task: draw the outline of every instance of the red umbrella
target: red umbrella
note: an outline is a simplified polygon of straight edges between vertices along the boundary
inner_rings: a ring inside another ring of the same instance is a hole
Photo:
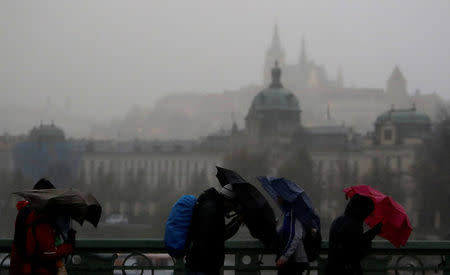
[[[375,208],[372,214],[364,220],[371,228],[380,222],[383,224],[380,236],[391,242],[394,246],[399,247],[405,245],[412,231],[412,227],[406,212],[403,207],[389,196],[385,195],[369,186],[365,185],[360,185],[343,189],[348,199],[357,194],[364,196],[370,197],[374,203]]]

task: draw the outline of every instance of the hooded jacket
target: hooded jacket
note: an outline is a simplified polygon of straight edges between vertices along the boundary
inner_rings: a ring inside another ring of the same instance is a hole
[[[68,255],[72,252],[73,248],[72,244],[64,243],[56,248],[55,243],[55,236],[54,229],[50,222],[43,217],[38,215],[35,210],[29,210],[29,202],[25,201],[19,201],[16,207],[19,212],[16,220],[15,237],[12,247],[10,266],[10,275],[26,275],[30,274],[37,275],[54,275],[57,271],[56,262],[62,258]],[[16,233],[21,230],[25,231],[24,232],[25,239],[24,252],[18,243],[18,239],[23,237]],[[20,215],[23,215],[24,222],[19,220]]]
[[[225,218],[224,199],[216,189],[210,188],[203,192],[199,197],[194,208],[189,235],[189,244],[186,255],[186,265],[189,270],[196,272],[202,272],[211,275],[220,275],[220,270],[224,263],[224,256],[225,250],[224,245],[224,241],[234,235],[239,228],[240,223],[236,222],[232,222],[231,226],[225,226]]]
[[[375,229],[371,229],[363,233],[363,220],[370,215],[374,209],[374,205],[371,199],[365,196],[355,195],[349,202],[346,208],[344,215],[335,219],[331,225],[329,237],[329,247],[328,262],[326,274],[331,275],[358,274],[362,274],[362,270],[360,262],[367,253],[371,247],[371,242],[377,233]]]

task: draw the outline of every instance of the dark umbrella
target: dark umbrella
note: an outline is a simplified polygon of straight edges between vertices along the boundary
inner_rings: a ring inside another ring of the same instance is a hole
[[[235,171],[220,167],[216,166],[217,170],[217,172],[216,176],[220,183],[222,187],[228,184],[245,183],[249,183],[237,173]]]
[[[92,194],[80,192],[72,189],[44,189],[40,190],[28,190],[12,193],[22,197],[29,201],[32,207],[38,212],[50,215],[62,215],[69,216],[81,225],[86,220],[96,227],[97,226],[101,216],[102,208],[96,199]]]
[[[232,184],[237,200],[241,206],[240,213],[243,217],[244,222],[248,228],[252,237],[258,239],[267,246],[271,246],[275,241],[277,236],[276,229],[276,221],[274,212],[265,198],[254,186],[249,183],[234,171],[225,168],[217,167],[217,177],[221,185]]]

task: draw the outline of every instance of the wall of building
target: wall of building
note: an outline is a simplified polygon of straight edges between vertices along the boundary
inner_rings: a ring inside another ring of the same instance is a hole
[[[137,177],[139,173],[143,173],[145,182],[151,186],[156,187],[162,176],[167,176],[173,182],[177,190],[183,190],[191,181],[192,177],[195,172],[200,173],[204,171],[206,174],[208,182],[212,182],[215,177],[216,166],[220,166],[223,160],[222,155],[215,153],[201,152],[187,153],[182,152],[178,153],[170,153],[166,154],[162,153],[85,153],[82,158],[82,169],[80,169],[80,177],[84,178],[87,184],[95,184],[94,179],[100,173],[106,174],[111,173],[118,179],[121,185],[127,184],[127,177],[131,176]]]

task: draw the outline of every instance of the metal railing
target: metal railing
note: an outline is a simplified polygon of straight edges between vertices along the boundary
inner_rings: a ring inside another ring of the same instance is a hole
[[[161,274],[184,273],[184,263],[180,261],[175,261],[167,255],[162,240],[135,239],[137,240],[77,240],[75,253],[67,259],[66,265],[69,274]],[[374,241],[370,255],[364,259],[362,264],[366,274],[450,274],[450,263],[446,261],[450,256],[450,241],[411,241],[404,247],[396,249],[386,241]],[[226,243],[226,257],[224,269],[224,274],[248,275],[255,274],[273,274],[276,269],[275,264],[275,256],[258,242],[259,241],[230,241]],[[8,274],[9,254],[12,240],[0,240],[0,274]],[[324,241],[322,247],[321,255],[317,261],[311,264],[307,273],[315,273],[322,274],[325,268],[328,243]]]

